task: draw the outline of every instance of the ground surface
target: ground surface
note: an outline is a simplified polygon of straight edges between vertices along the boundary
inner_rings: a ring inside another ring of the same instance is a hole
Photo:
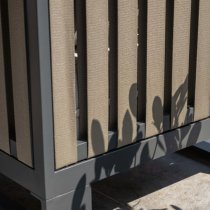
[[[93,186],[93,210],[125,210],[129,209],[138,210],[210,210],[210,154],[191,148],[148,163],[141,167],[132,170],[126,173],[115,176],[100,182]],[[13,183],[0,176],[0,210],[39,210],[39,203],[33,198],[28,196],[28,194]]]

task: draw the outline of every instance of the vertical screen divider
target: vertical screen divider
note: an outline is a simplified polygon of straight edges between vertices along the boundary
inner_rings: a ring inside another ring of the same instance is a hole
[[[117,7],[117,0],[109,0],[109,102],[110,100],[109,107],[109,130],[112,131],[117,131],[117,111],[118,113],[117,106],[117,87],[118,83],[117,78],[118,73],[117,71],[118,63],[117,52],[118,48],[117,37],[118,17],[117,19],[118,14]]]
[[[195,103],[195,89],[196,73],[197,55],[197,50],[198,44],[197,46],[198,38],[198,25],[199,7],[199,1],[197,0],[192,0],[191,11],[191,22],[190,41],[190,49],[189,64],[189,68],[188,95],[188,106],[190,107],[194,107]]]
[[[4,52],[3,47],[3,37],[2,18],[2,8],[0,3],[0,149],[9,154],[10,152],[9,133],[8,123],[7,106],[6,93],[5,74]]]
[[[31,75],[31,60],[32,58],[30,54],[30,37],[29,32],[30,24],[28,19],[27,8],[27,4],[25,0],[24,1],[24,7],[25,31],[25,36],[26,52],[26,56],[27,74],[27,78],[28,96],[29,109],[30,127],[30,134],[31,142],[32,160],[32,165],[34,165],[34,159],[33,152],[34,154],[33,141],[33,123],[32,116],[33,118],[32,109],[32,92],[31,83],[32,85],[31,79],[33,79]],[[14,151],[15,155],[17,155],[17,149],[15,146]]]
[[[84,0],[75,0],[75,15],[76,39],[76,48],[77,56],[76,68],[77,84],[78,106],[78,121],[79,119],[78,126],[78,140],[87,140],[87,87],[87,62],[86,35],[86,4]]]
[[[166,29],[165,48],[165,69],[164,88],[164,116],[163,127],[164,131],[170,129],[171,125],[170,119],[171,117],[171,104],[172,84],[172,63],[173,43],[173,31],[174,5],[174,1],[167,1],[166,4]]]
[[[16,141],[15,123],[14,116],[14,104],[13,93],[12,78],[11,61],[10,42],[9,26],[8,7],[8,1],[6,0],[2,0],[0,1],[1,7],[1,12],[2,12],[1,16],[3,21],[2,22],[2,28],[3,32],[2,36],[3,40],[4,63],[5,67],[5,79],[6,91],[7,109],[8,123],[9,135],[9,139],[15,141]],[[11,152],[11,147],[10,150]]]
[[[147,74],[146,70],[147,66],[147,1],[143,0],[139,0],[139,19],[138,38],[138,114],[137,116],[138,122],[145,123],[146,119],[146,80]]]

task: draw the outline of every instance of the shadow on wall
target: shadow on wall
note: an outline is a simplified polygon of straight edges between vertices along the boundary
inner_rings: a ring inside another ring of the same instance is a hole
[[[179,150],[185,147],[187,147],[196,143],[201,129],[201,123],[197,122],[194,126],[193,128],[187,127],[173,131],[173,135],[169,134],[171,139],[172,140],[168,141],[165,140],[163,135],[157,136],[158,140],[156,146],[155,145],[156,150],[158,147],[162,149],[165,153],[169,153],[174,151]],[[184,82],[177,90],[174,95],[172,99],[172,106],[175,110],[173,117],[171,121],[172,123],[171,127],[176,128],[178,128],[180,115],[185,107],[187,101],[188,93],[188,88],[187,90],[188,84],[188,78],[187,76]],[[163,123],[160,119],[161,119],[157,111],[163,109],[162,104],[160,97],[156,96],[153,103],[153,118],[154,122],[153,122],[156,127],[158,131],[161,131]],[[191,114],[186,114],[184,122],[180,125],[183,126],[189,122],[193,117],[193,113],[189,113]],[[155,151],[153,157],[152,160],[154,157],[155,153]]]
[[[97,159],[95,163],[95,177],[93,181],[94,182],[98,180],[100,180],[101,174],[101,173],[105,172],[106,176],[110,176],[113,172],[117,173],[121,172],[124,168],[130,168],[131,164],[132,164],[136,157],[136,154],[139,148],[135,148],[132,152],[127,158],[126,156],[126,161],[123,162],[123,165],[119,165],[119,160],[114,158],[110,161],[105,161],[101,159]],[[122,139],[117,141],[119,142],[123,145],[131,143],[131,142],[136,140],[136,134],[133,133],[133,126],[131,118],[131,114],[135,117],[136,117],[136,107],[134,107],[133,102],[136,98],[137,94],[136,95],[137,85],[133,84],[130,89],[128,98],[130,106],[131,113],[130,112],[129,110],[126,110],[123,121],[122,130],[123,130],[122,135]],[[93,144],[92,143],[94,152],[96,153],[99,151],[106,151],[103,135],[104,137],[100,123],[97,119],[92,121],[91,130],[91,138],[94,143]],[[85,188],[87,184],[86,179],[86,175],[84,174],[77,185],[74,196],[72,207],[72,209],[76,209],[81,210],[86,209],[84,205],[82,203],[85,191]],[[108,147],[109,149],[113,147],[113,143],[114,142],[110,141]],[[78,204],[78,194],[81,199],[79,201],[80,204]],[[83,195],[80,193],[83,192]],[[128,139],[130,139],[129,143]],[[134,139],[131,138],[133,137]]]
[[[133,102],[136,101],[137,103],[137,84],[133,84],[130,89],[128,98],[129,102],[129,109],[126,110],[124,114],[123,120],[120,131],[118,133],[122,131],[121,136],[122,137],[117,139],[115,138],[111,138],[108,144],[108,148],[104,140],[104,136],[100,122],[96,119],[93,120],[91,126],[91,144],[93,148],[93,152],[95,155],[104,153],[113,149],[114,148],[119,147],[130,144],[136,141],[137,137],[136,136],[137,133],[133,131],[137,131],[137,125],[133,123],[133,119],[136,119],[137,113],[137,104]]]
[[[72,204],[72,208],[70,209],[81,210],[85,210],[86,208],[85,204],[83,204],[83,198],[85,193],[86,183],[86,175],[83,175],[79,182],[75,191],[73,200]]]
[[[143,141],[142,144],[138,144],[129,151],[129,155],[123,156],[123,161],[118,159],[116,156],[111,157],[109,161],[104,161],[103,157],[95,160],[95,178],[91,181],[94,182],[100,180],[103,175],[110,176],[110,175],[122,172],[134,166],[136,161],[139,165],[142,163],[176,151],[188,146],[195,144],[197,142],[201,128],[201,123],[198,121],[195,125],[184,127],[180,129],[154,137],[154,141]],[[122,138],[117,140],[120,145],[125,145],[130,143],[138,137],[133,132],[134,128],[132,122],[132,117],[136,117],[136,107],[133,101],[136,100],[136,84],[133,84],[130,89],[130,93],[128,97],[130,104],[130,109],[125,111],[122,125]],[[180,126],[179,119],[186,105],[188,98],[188,75],[184,82],[180,86],[170,100],[167,101],[167,106],[173,107],[174,109],[173,119],[171,119],[171,127],[175,128]],[[145,11],[147,10],[145,1],[141,0],[138,0],[139,8],[143,8],[141,12],[142,16],[140,19],[139,41],[141,49],[139,50],[140,64],[138,64],[143,71],[141,73],[146,73],[146,65],[147,41],[146,26],[147,20],[145,19],[147,16]],[[170,78],[173,55],[172,57],[173,48],[173,16],[172,14],[174,9],[173,2],[169,2],[167,5],[167,23],[166,23],[168,34],[166,34],[166,57],[165,72]],[[97,153],[98,150],[105,151],[105,142],[103,137],[103,133],[100,122],[96,119],[92,121],[91,132],[92,141],[94,142],[93,147],[94,152]],[[161,134],[164,124],[161,116],[159,110],[164,110],[165,103],[162,101],[160,97],[156,96],[153,102],[153,124]],[[82,187],[88,184],[81,173],[81,178],[76,191],[82,189],[86,189]],[[196,58],[196,51],[193,49],[191,53],[190,64],[195,66]],[[194,116],[186,114],[184,122],[181,126],[190,121]],[[112,149],[115,142],[109,141],[108,150]],[[171,95],[170,90],[166,90],[167,100]],[[194,7],[197,8],[197,1],[193,1]],[[81,205],[74,209],[85,208]],[[141,78],[145,79],[146,75],[142,74]],[[144,98],[146,91],[142,91]],[[167,81],[169,86],[172,81]],[[173,206],[175,210],[180,208]],[[117,46],[115,46],[116,53],[117,55]],[[142,81],[143,86],[145,86],[144,81]],[[143,30],[144,34],[141,34]],[[190,75],[192,77],[192,71]],[[171,114],[169,110],[168,114]]]
[[[125,111],[122,127],[122,139],[118,139],[118,144],[123,145],[129,144],[136,140],[136,138],[137,132],[134,135],[133,131],[135,130],[133,127],[137,125],[133,125],[131,118],[131,114],[135,117],[136,117],[136,109],[133,105],[133,100],[136,100],[136,88],[137,88],[136,84],[133,84],[130,89],[130,92],[128,98],[130,106],[131,113],[130,113],[129,109]],[[110,176],[112,171],[119,172],[121,171],[121,168],[117,159],[113,159],[111,163],[111,161],[107,162],[101,161],[100,159],[95,162],[95,180],[99,180],[100,179],[101,173],[103,170],[105,172],[106,176]],[[129,168],[130,166],[133,162],[135,158],[138,148],[136,148],[127,158],[126,156],[126,160],[123,164],[123,167]],[[100,137],[103,136],[102,131],[100,124],[100,122],[96,120],[94,120],[92,124],[92,128],[97,128],[97,132]],[[92,134],[91,132],[92,140],[93,142],[97,142],[98,140],[93,132]],[[100,139],[100,142],[96,144],[98,145],[99,143],[104,146],[104,139]],[[112,148],[113,143],[110,140],[108,147],[108,148]],[[104,147],[102,151],[106,151]],[[94,151],[97,152],[97,150]],[[96,129],[91,129],[94,130]],[[137,127],[136,130],[137,131]]]
[[[180,86],[175,93],[172,100],[172,107],[174,108],[174,112],[172,120],[172,124],[171,126],[172,128],[176,128],[176,127],[180,126],[179,123],[179,119],[182,112],[186,105],[188,98],[188,76],[187,76],[183,84],[181,85]],[[184,123],[181,124],[181,126],[182,126],[188,122],[191,116],[186,115],[185,118]]]
[[[103,172],[107,177],[115,174],[122,172],[136,165],[135,163],[138,157],[140,161],[138,159],[138,166],[143,162],[155,159],[162,156],[192,145],[196,143],[198,139],[200,132],[202,123],[198,122],[192,127],[187,126],[177,130],[173,130],[173,132],[169,132],[164,135],[160,135],[153,138],[157,138],[157,141],[145,141],[132,149],[126,157],[124,157],[123,161],[118,159],[117,156],[113,156],[109,161],[105,161],[101,158],[96,159],[95,164],[95,177],[91,182],[95,182],[101,179]],[[178,123],[179,116],[182,110],[187,99],[187,90],[185,89],[186,85],[187,79],[180,87],[174,95],[173,100],[175,104],[176,110],[176,114],[174,117],[173,122],[176,127]],[[85,188],[87,184],[86,179],[86,175],[84,174],[78,184],[75,192],[73,205],[73,209],[85,209],[85,207],[82,203],[82,197],[84,196]],[[93,120],[92,125],[92,140],[95,141],[93,145],[97,145],[93,149],[100,147],[101,152],[105,150],[103,135],[100,123],[98,120]],[[128,110],[125,113],[122,127],[124,131],[122,135],[122,140],[117,140],[123,142],[125,138],[127,144],[127,138],[134,136],[136,139],[136,134],[133,134],[133,127],[130,114]],[[163,104],[160,98],[158,96],[154,98],[153,107],[153,122],[156,127],[158,131],[161,131],[163,123],[160,120],[158,113],[158,109],[163,109]],[[133,105],[132,100],[136,100],[135,95],[133,90],[137,87],[135,83],[130,89],[130,93],[128,99],[130,103],[130,108],[132,111],[133,116],[135,112],[135,108]],[[79,193],[80,195],[81,205],[78,206],[77,198]],[[192,116],[186,116],[186,122],[188,121],[188,117],[192,118]],[[129,129],[131,132],[124,132]],[[173,209],[179,209],[174,206]],[[111,148],[110,144],[108,148]],[[113,142],[108,142],[111,144]]]
[[[137,102],[137,84],[133,84],[130,88],[128,100],[129,100],[129,109],[127,109],[124,115],[122,129],[122,139],[118,139],[118,142],[119,146],[124,146],[136,141],[137,139],[137,133],[132,132],[138,129],[136,124],[133,125],[132,118],[137,119],[137,105],[138,104],[133,102],[135,101]]]

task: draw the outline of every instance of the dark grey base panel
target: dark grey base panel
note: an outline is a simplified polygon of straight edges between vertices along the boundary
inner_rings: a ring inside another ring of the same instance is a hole
[[[90,186],[92,183],[113,175],[123,172],[151,160],[161,157],[165,155],[182,149],[200,142],[208,140],[210,136],[210,120],[209,118],[166,133],[150,138],[135,143],[124,147],[90,159],[82,161],[77,164],[67,167],[59,171],[54,171],[54,166],[48,165],[48,168],[45,168],[45,172],[49,174],[43,179],[37,171],[26,166],[2,152],[0,152],[0,172],[9,178],[13,180],[27,189],[42,200],[51,200],[58,196],[72,192],[80,191],[81,188],[86,189],[86,186]]]
[[[83,185],[83,179],[81,182],[81,188],[75,191],[69,192],[71,193],[64,194],[53,199],[47,200],[40,200],[41,204],[42,210],[92,210],[92,195],[91,188],[92,187]]]

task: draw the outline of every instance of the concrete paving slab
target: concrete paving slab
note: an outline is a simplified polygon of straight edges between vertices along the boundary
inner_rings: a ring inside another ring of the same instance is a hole
[[[109,195],[113,199],[130,207],[130,209],[137,210],[168,210],[172,209],[177,210],[210,210],[210,156],[203,153],[195,149],[189,149],[151,162],[142,167],[137,168],[126,173],[115,176],[95,184],[94,188],[105,195]],[[100,206],[95,206],[95,210],[100,210]]]

